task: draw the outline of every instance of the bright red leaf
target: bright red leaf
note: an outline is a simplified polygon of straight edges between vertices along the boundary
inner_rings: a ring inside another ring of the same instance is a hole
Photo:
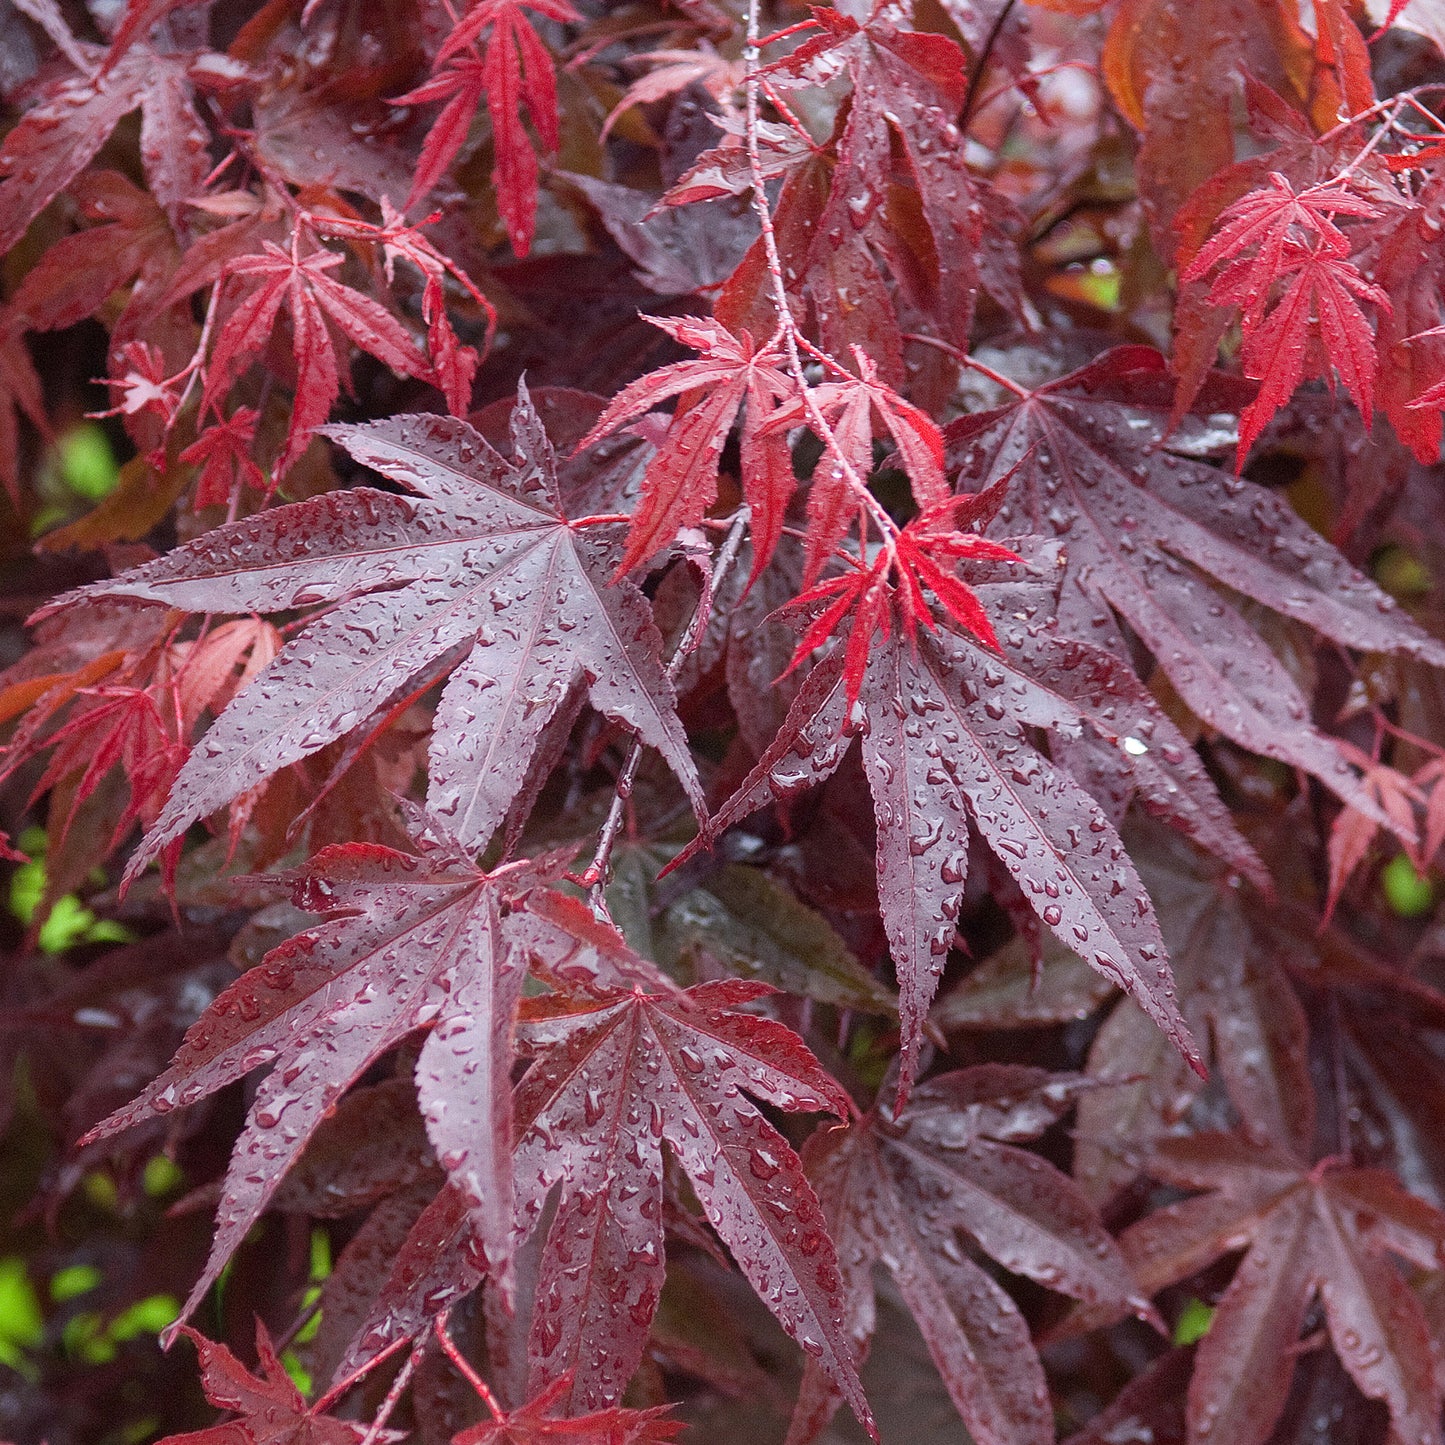
[[[524,107],[546,151],[555,152],[560,144],[556,83],[552,58],[523,12],[527,9],[563,24],[581,19],[568,0],[479,0],[459,20],[438,53],[436,73],[429,81],[394,100],[396,105],[423,105],[441,101],[446,105],[431,128],[406,206],[409,210],[435,187],[465,142],[474,114],[485,96],[492,129],[495,159],[492,177],[499,208],[516,256],[527,256],[535,227],[538,168],[533,144],[523,124]]]
[[[620,572],[628,572],[669,545],[682,528],[697,524],[717,497],[717,461],[741,407],[741,478],[744,497],[750,506],[754,556],[753,577],[766,566],[782,533],[785,511],[796,485],[787,440],[772,423],[779,405],[797,390],[776,347],[757,349],[746,331],[736,337],[713,320],[648,317],[649,322],[701,354],[698,360],[675,363],[637,380],[619,392],[578,446],[582,450],[671,397],[680,398],[666,437],[648,468]]]

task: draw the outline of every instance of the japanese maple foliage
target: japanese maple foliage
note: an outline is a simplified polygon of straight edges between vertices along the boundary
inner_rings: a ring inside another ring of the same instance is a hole
[[[1441,1445],[1445,1385],[1445,936],[1436,906],[1445,833],[1445,289],[1445,29],[1425,0],[1021,0],[236,0],[16,0],[0,7],[0,479],[4,484],[0,859],[11,875],[0,982],[0,1438],[16,1445],[736,1441],[1117,1441],[1302,1445],[1333,1420],[1347,1445]]]

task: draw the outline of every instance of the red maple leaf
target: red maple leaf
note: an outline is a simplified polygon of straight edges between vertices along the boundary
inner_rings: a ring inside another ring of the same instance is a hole
[[[392,101],[398,105],[446,104],[430,130],[405,208],[410,209],[435,186],[465,142],[474,113],[485,96],[492,125],[495,160],[492,176],[499,208],[516,255],[524,258],[530,249],[535,223],[538,171],[536,155],[521,118],[524,106],[545,148],[554,153],[561,144],[553,59],[522,12],[527,8],[563,24],[582,18],[567,0],[480,0],[458,22],[438,52],[436,72],[429,81]],[[488,26],[492,30],[481,53],[476,50]]]
[[[1209,1263],[1246,1245],[1248,1250],[1218,1304],[1208,1332],[1198,1348],[1188,1396],[1189,1445],[1225,1438],[1233,1445],[1264,1445],[1284,1408],[1308,1306],[1318,1297],[1330,1341],[1360,1391],[1387,1405],[1395,1432],[1402,1441],[1439,1442],[1442,1393],[1429,1330],[1420,1302],[1388,1257],[1395,1254],[1427,1270],[1437,1269],[1445,1247],[1445,1215],[1405,1191],[1391,1175],[1325,1158],[1312,1168],[1283,1147],[1253,1144],[1238,1134],[1209,1133],[1162,1141],[1149,1172],[1177,1188],[1211,1191],[1167,1206],[1126,1230],[1119,1243],[1149,1292],[1194,1274]]]
[[[838,1264],[817,1203],[794,1150],[747,1096],[787,1111],[849,1113],[849,1100],[794,1032],[777,1022],[741,1010],[774,991],[769,985],[731,978],[681,990],[574,899],[535,884],[502,913],[502,926],[549,994],[525,997],[518,1014],[517,1045],[535,1059],[515,1088],[512,1125],[517,1247],[545,1224],[547,1198],[557,1189],[558,1205],[545,1229],[528,1299],[517,1306],[524,1324],[529,1394],[566,1381],[562,1395],[573,1412],[613,1407],[640,1361],[664,1278],[664,1145],[684,1170],[708,1220],[787,1332],[814,1356],[866,1424],[870,1419],[838,1319]],[[457,1067],[448,1080],[424,1075],[423,1091],[437,1100],[429,1130],[444,1126],[455,1140],[441,1157],[454,1176],[415,1220],[371,1294],[338,1374],[427,1329],[436,1313],[476,1287],[487,1267],[468,1179],[479,1144],[474,1109],[458,1091],[470,1059],[460,1014],[440,1032],[458,1034]],[[457,1004],[470,1018],[479,1005]]]
[[[836,145],[836,161],[801,167],[779,201],[777,230],[786,265],[798,272],[797,290],[816,308],[823,346],[841,357],[853,344],[865,348],[888,380],[902,384],[901,341],[895,302],[880,273],[877,256],[884,256],[908,299],[933,319],[945,338],[961,343],[966,338],[987,253],[984,209],[955,124],[967,91],[968,58],[952,38],[900,27],[877,5],[863,24],[837,9],[813,5],[807,25],[820,31],[765,72],[787,84],[816,85],[845,67],[853,86]],[[746,292],[758,289],[765,275],[762,243],[758,243],[725,291],[718,314],[736,320]],[[889,213],[890,198],[900,181],[913,195],[919,218],[899,225]]]
[[[241,1418],[189,1433],[166,1437],[162,1445],[251,1445],[354,1445],[369,1434],[364,1424],[339,1420],[306,1402],[281,1363],[264,1324],[257,1319],[257,1346],[261,1375],[248,1371],[227,1348],[182,1325],[181,1332],[193,1341],[199,1353],[202,1387],[210,1404],[235,1413]],[[400,1438],[397,1431],[382,1431],[372,1438],[389,1442]]]
[[[212,506],[235,506],[241,489],[246,486],[258,491],[268,491],[265,474],[253,459],[251,450],[254,439],[258,414],[254,408],[238,407],[229,418],[218,418],[203,430],[197,441],[180,453],[179,461],[201,466],[201,474],[196,485],[194,505],[197,510]]]
[[[161,818],[132,861],[132,877],[154,851],[271,775],[348,734],[381,726],[393,704],[448,674],[431,740],[428,805],[467,848],[484,848],[522,788],[538,741],[580,681],[596,707],[663,752],[700,816],[704,810],[701,786],[675,708],[675,693],[660,660],[661,640],[642,592],[628,580],[609,585],[620,547],[599,528],[574,527],[562,509],[554,452],[526,397],[511,414],[515,462],[507,461],[464,421],[433,415],[399,417],[333,432],[350,454],[411,490],[407,497],[363,487],[331,493],[216,529],[158,559],[67,599],[68,604],[110,593],[140,597],[198,611],[267,613],[337,602],[292,639],[260,679],[225,710],[190,758]],[[289,260],[279,284],[292,285]]]
[[[51,245],[28,273],[9,302],[27,329],[54,330],[69,327],[100,311],[113,292],[135,282],[124,309],[111,328],[112,349],[139,342],[142,323],[181,255],[165,212],[149,194],[115,171],[94,171],[79,177],[70,188],[82,217],[94,224]]]
[[[1109,737],[1115,715],[1107,697],[1100,716],[1068,677],[1083,659],[1051,670],[1047,647],[1002,654],[949,628],[918,632],[911,641],[902,626],[880,627],[867,645],[861,682],[850,681],[848,654],[836,649],[814,668],[799,691],[781,731],[731,797],[713,814],[706,829],[670,866],[680,866],[734,823],[769,803],[790,798],[833,773],[858,737],[877,816],[876,866],[880,905],[899,981],[903,1042],[900,1094],[906,1096],[914,1075],[927,1011],[952,942],[967,875],[969,819],[1020,885],[1046,927],[1134,998],[1198,1068],[1196,1047],[1179,1013],[1153,907],[1112,825],[1072,775],[1050,762],[1027,741],[1023,723],[1092,730]],[[974,584],[1000,616],[1034,614],[1028,586],[1009,583]],[[1122,755],[1129,755],[1128,738],[1113,735]]]
[[[329,322],[353,343],[399,373],[433,381],[434,370],[399,320],[377,301],[335,280],[328,272],[341,265],[344,257],[323,247],[302,251],[312,241],[301,224],[293,230],[289,252],[270,241],[262,241],[263,251],[228,261],[224,275],[241,279],[246,292],[220,328],[207,363],[202,409],[220,411],[220,403],[238,374],[265,345],[284,301],[291,319],[297,371],[295,397],[286,439],[275,468],[278,477],[285,473],[307,447],[316,428],[325,422],[341,389],[341,377]]]
[[[1201,278],[1222,264],[1241,267],[1234,304],[1240,305],[1250,325],[1258,325],[1269,299],[1271,282],[1285,272],[1287,252],[1300,246],[1318,245],[1328,256],[1347,257],[1352,247],[1349,238],[1333,223],[1336,215],[1374,219],[1380,215],[1379,205],[1343,186],[1313,185],[1299,192],[1281,172],[1270,172],[1267,186],[1247,193],[1221,214],[1219,227],[1189,262],[1180,278],[1186,282]]]
[[[1262,383],[1257,397],[1240,417],[1239,466],[1268,419],[1287,401],[1305,375],[1323,375],[1332,383],[1336,372],[1357,405],[1368,430],[1372,419],[1376,350],[1373,328],[1358,302],[1363,299],[1387,313],[1392,305],[1384,290],[1366,280],[1352,262],[1318,247],[1306,254],[1287,252],[1281,278],[1284,286],[1272,310],[1256,326],[1247,327],[1241,357],[1245,374]],[[1219,298],[1223,301],[1225,276],[1221,276]],[[1424,405],[1423,397],[1411,404]]]
[[[561,1199],[547,1236],[531,1331],[532,1380],[536,1386],[573,1372],[573,1407],[614,1403],[638,1362],[664,1277],[661,1202],[663,1140],[685,1169],[704,1210],[747,1277],[790,1335],[818,1360],[865,1425],[871,1420],[839,1320],[837,1261],[816,1200],[791,1147],[744,1095],[751,1093],[783,1109],[849,1113],[848,1100],[790,1029],[737,1008],[774,990],[763,984],[729,979],[699,986],[675,997],[605,990],[547,1013],[524,1010],[523,1039],[540,1056],[517,1088],[515,1179],[524,1229],[535,1228],[549,1190],[561,1183]]]
[[[895,1115],[883,1104],[849,1127],[814,1134],[804,1155],[838,1246],[844,1280],[846,1321],[862,1354],[875,1329],[873,1266],[885,1260],[972,1437],[983,1445],[1052,1445],[1055,1437],[1044,1372],[1018,1307],[959,1242],[972,1241],[1007,1269],[1088,1303],[1102,1315],[1156,1317],[1095,1211],[1069,1177],[1017,1146],[1059,1120],[1089,1081],[1020,1066],[984,1065],[936,1077],[916,1089],[908,1106]],[[790,1445],[805,1445],[819,1434],[836,1408],[837,1395],[810,1361],[789,1437]]]
[[[209,133],[193,107],[193,76],[204,75],[204,57],[162,54],[137,43],[113,67],[54,81],[0,144],[0,252],[11,250],[40,211],[84,170],[125,115],[141,108],[141,153],[151,192],[174,223],[183,223],[185,201],[201,193],[210,168]],[[94,47],[80,46],[83,56],[99,61],[102,54]]]
[[[318,218],[318,230],[325,235],[380,244],[385,261],[384,273],[389,283],[394,280],[396,261],[405,260],[423,276],[422,315],[428,334],[428,349],[435,372],[435,380],[454,415],[465,416],[469,410],[472,385],[480,359],[476,350],[461,343],[451,325],[446,305],[445,282],[450,275],[482,310],[487,328],[482,351],[489,347],[496,324],[496,310],[462,268],[436,248],[417,227],[407,225],[385,196],[381,199],[382,225],[376,226],[352,219]]]
[[[1402,653],[1441,664],[1445,648],[1419,628],[1396,603],[1299,518],[1276,493],[1171,450],[1170,434],[1182,448],[1203,418],[1171,418],[1175,389],[1162,357],[1148,348],[1119,349],[988,412],[964,416],[945,429],[951,459],[964,463],[959,484],[983,488],[1016,467],[1007,498],[989,531],[1003,537],[1031,532],[1058,536],[1064,543],[1064,579],[1058,612],[1061,631],[1126,658],[1129,652],[1115,616],[1127,622],[1197,717],[1253,751],[1302,767],[1368,813],[1375,807],[1333,741],[1312,726],[1307,703],[1285,668],[1213,579],[1349,647]],[[1201,410],[1224,409],[1206,392]]]
[[[1241,416],[1237,465],[1241,467],[1253,443],[1271,416],[1287,401],[1306,374],[1333,378],[1336,371],[1360,410],[1368,429],[1372,417],[1376,355],[1373,329],[1359,303],[1366,300],[1387,314],[1392,304],[1382,289],[1365,278],[1350,257],[1351,241],[1333,222],[1336,215],[1375,219],[1383,213],[1374,202],[1343,187],[1319,185],[1298,193],[1283,175],[1273,171],[1267,188],[1250,192],[1223,212],[1220,228],[1182,272],[1183,282],[1198,281],[1219,267],[1208,294],[1209,305],[1240,310],[1243,335],[1242,363],[1246,375],[1262,383],[1260,391]]]
[[[888,639],[896,618],[910,641],[916,640],[918,624],[936,629],[924,587],[931,592],[946,615],[996,651],[999,645],[994,627],[972,588],[959,578],[955,569],[960,560],[1019,562],[1019,557],[1009,548],[964,529],[972,521],[987,520],[998,508],[1007,482],[978,497],[951,498],[925,511],[880,545],[872,565],[854,564],[847,572],[814,584],[786,606],[788,613],[807,613],[824,604],[802,635],[784,676],[795,668],[851,617],[845,664],[849,706],[857,700],[875,631]]]
[[[879,432],[891,437],[919,508],[935,512],[953,501],[944,473],[943,437],[933,420],[880,379],[876,363],[857,346],[853,351],[858,377],[818,384],[807,399],[795,396],[768,421],[769,430],[779,432],[813,421],[814,409],[828,426],[824,453],[814,470],[808,497],[809,530],[805,557],[805,581],[814,581],[854,522],[862,523],[862,502],[853,479],[868,477],[874,470],[872,448],[877,418]]]
[[[750,507],[755,577],[766,566],[783,531],[785,508],[796,486],[789,449],[783,433],[771,424],[779,403],[797,390],[775,345],[757,350],[747,331],[737,337],[709,318],[645,318],[679,342],[701,352],[700,359],[675,363],[634,381],[615,396],[577,447],[580,451],[669,398],[680,397],[666,436],[647,469],[642,492],[619,573],[626,573],[668,545],[681,529],[699,522],[717,496],[717,463],[736,415],[742,407],[741,478],[744,496]]]
[[[159,609],[141,621],[144,644],[134,651],[71,652],[69,669],[22,679],[12,669],[0,676],[0,718],[8,714],[7,697],[28,702],[28,714],[8,743],[1,779],[47,750],[51,755],[33,790],[33,800],[50,790],[68,795],[65,814],[52,813],[53,842],[63,838],[83,805],[117,767],[128,787],[128,801],[114,810],[113,834],[102,842],[102,856],[116,848],[134,822],[153,824],[185,761],[194,730],[208,710],[221,711],[274,657],[280,640],[273,627],[256,619],[241,620],[208,630],[197,641],[176,641],[164,636],[165,614]],[[165,852],[167,877],[171,877],[178,851],[172,846]]]
[[[195,1103],[271,1059],[277,1063],[257,1093],[228,1171],[211,1255],[185,1306],[189,1316],[264,1208],[324,1116],[377,1057],[424,1025],[431,1029],[416,1067],[420,1103],[437,1156],[467,1201],[483,1260],[509,1287],[512,1219],[510,1071],[513,1021],[527,961],[521,949],[534,936],[511,905],[546,880],[533,869],[513,864],[493,876],[441,848],[417,858],[377,845],[353,844],[324,848],[306,867],[281,878],[298,905],[327,919],[284,944],[234,984],[189,1032],[173,1063],[138,1098],[92,1130],[89,1140],[109,1136],[151,1115]]]

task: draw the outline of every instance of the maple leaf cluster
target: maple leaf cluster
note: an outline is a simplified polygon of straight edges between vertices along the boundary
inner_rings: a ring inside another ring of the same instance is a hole
[[[1,970],[0,1440],[315,1444],[898,1440],[1275,1445],[1437,1445],[1445,1438],[1445,939],[1436,907],[1445,834],[1445,467],[1445,29],[1424,3],[1273,0],[836,0],[471,0],[18,0],[0,8],[0,507],[0,829],[9,886]]]

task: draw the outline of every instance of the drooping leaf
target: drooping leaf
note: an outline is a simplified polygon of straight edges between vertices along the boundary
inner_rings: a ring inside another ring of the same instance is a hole
[[[1286,177],[1274,171],[1269,185],[1242,197],[1222,214],[1220,230],[1194,255],[1180,277],[1185,283],[1201,280],[1217,268],[1207,301],[1220,311],[1239,307],[1243,330],[1242,364],[1246,375],[1261,383],[1259,392],[1241,417],[1238,457],[1241,465],[1262,428],[1306,376],[1338,374],[1369,427],[1372,418],[1376,356],[1373,330],[1360,304],[1367,301],[1383,315],[1393,309],[1387,293],[1364,277],[1350,255],[1351,244],[1333,220],[1337,215],[1375,220],[1382,213],[1374,201],[1344,186],[1319,186],[1297,193]]]
[[[894,1275],[960,1414],[979,1445],[1050,1445],[1054,1437],[1044,1374],[1022,1318],[1009,1296],[969,1256],[970,1243],[1009,1269],[1116,1315],[1150,1312],[1113,1242],[1077,1187],[1040,1157],[1015,1145],[1036,1136],[1068,1110],[1082,1081],[1019,1066],[985,1065],[932,1079],[914,1090],[909,1105],[895,1115],[882,1106],[855,1125],[815,1136],[805,1156],[840,1252],[846,1290],[846,1317],[861,1351],[873,1333],[873,1264],[882,1261]],[[789,1440],[804,1445],[821,1431],[838,1402],[816,1371],[809,1369]]]
[[[870,1422],[846,1334],[840,1329],[837,1261],[818,1205],[794,1151],[739,1090],[754,1094],[781,1108],[848,1113],[847,1099],[792,1033],[772,1021],[737,1012],[737,1007],[772,991],[765,985],[732,980],[700,985],[679,998],[605,992],[588,1004],[579,999],[556,1016],[523,1023],[528,1048],[544,1051],[518,1087],[516,1176],[523,1229],[535,1229],[542,1200],[559,1183],[562,1195],[547,1236],[531,1331],[530,1351],[534,1386],[573,1374],[572,1407],[595,1407],[616,1401],[638,1361],[662,1283],[662,1142],[681,1162],[710,1221],[753,1286],[792,1337],[817,1359],[865,1425]]]
[[[565,1398],[574,1413],[615,1404],[640,1361],[662,1285],[664,1262],[664,1144],[682,1166],[708,1218],[749,1281],[786,1330],[822,1367],[866,1425],[869,1421],[846,1334],[840,1329],[837,1258],[797,1154],[745,1095],[752,1094],[781,1109],[847,1113],[847,1099],[791,1030],[738,1008],[773,991],[765,984],[729,979],[679,991],[657,975],[651,987],[622,990],[626,975],[558,948],[541,920],[537,944],[566,963],[569,994],[523,1004],[518,1046],[538,1056],[516,1089],[514,1176],[519,1236],[531,1235],[546,1217],[548,1196],[560,1185],[559,1200],[542,1239],[538,1272],[530,1287],[526,1377],[533,1392],[567,1381]],[[358,1365],[395,1340],[425,1330],[429,1316],[469,1292],[481,1278],[465,1199],[449,1184],[418,1217],[342,1367]],[[579,928],[587,910],[555,899],[542,910]],[[614,960],[626,954],[620,939],[593,925]]]
[[[579,445],[582,450],[671,397],[681,398],[666,437],[647,469],[642,494],[620,570],[628,572],[669,544],[682,528],[695,525],[717,498],[717,464],[732,424],[742,407],[741,467],[744,496],[751,508],[755,576],[766,566],[782,532],[785,510],[796,485],[785,436],[767,426],[779,404],[797,388],[782,368],[782,354],[774,347],[757,350],[746,331],[737,338],[715,322],[699,318],[653,318],[649,320],[677,341],[700,351],[699,360],[675,363],[628,385],[614,398]]]
[[[1201,720],[1247,748],[1312,772],[1347,800],[1373,814],[1373,804],[1338,748],[1312,725],[1305,699],[1282,665],[1211,578],[1351,648],[1395,652],[1445,665],[1445,649],[1403,614],[1394,602],[1317,535],[1275,494],[1172,451],[1166,441],[1173,388],[1157,352],[1132,347],[1113,353],[1002,408],[956,421],[946,431],[952,461],[963,465],[963,484],[978,486],[1018,466],[1008,499],[991,529],[996,536],[1035,529],[1065,538],[1064,580],[1059,610],[1060,630],[1126,657],[1119,621],[1127,623],[1153,654],[1177,692]]]
[[[1213,1260],[1246,1244],[1248,1251],[1219,1303],[1211,1325],[1197,1349],[1188,1399],[1189,1445],[1225,1438],[1247,1445],[1264,1445],[1281,1413],[1295,1366],[1297,1340],[1311,1300],[1320,1299],[1331,1344],[1362,1394],[1385,1403],[1398,1438],[1430,1443],[1440,1440],[1442,1395],[1423,1309],[1388,1255],[1434,1269],[1445,1255],[1445,1216],[1404,1191],[1391,1175],[1325,1160],[1312,1168],[1281,1146],[1252,1144],[1240,1136],[1215,1133],[1162,1142],[1149,1171],[1179,1188],[1211,1191],[1157,1211],[1123,1233],[1120,1246],[1148,1291],[1187,1277]]]
[[[1290,961],[1278,937],[1262,929],[1259,918],[1271,916],[1271,905],[1248,891],[1242,878],[1157,828],[1136,828],[1125,834],[1159,914],[1178,988],[1180,1009],[1197,1037],[1209,1043],[1219,1077],[1254,1138],[1283,1140],[1303,1154],[1312,1148],[1315,1124],[1308,1064],[1308,1025],[1284,965]],[[1136,1176],[1154,1140],[1178,1127],[1203,1085],[1162,1042],[1151,1020],[1126,1000],[1105,1021],[1090,1051],[1088,1071],[1106,1085],[1081,1098],[1074,1174],[1091,1199],[1102,1206],[1116,1190]]]
[[[915,1070],[924,1019],[953,938],[967,870],[968,825],[971,820],[1014,877],[1045,924],[1115,983],[1129,991],[1191,1061],[1198,1056],[1177,1007],[1154,911],[1116,833],[1091,796],[1029,743],[1023,721],[1083,729],[1085,715],[1066,697],[1035,680],[1026,662],[999,655],[953,632],[920,633],[912,643],[897,624],[889,637],[874,636],[859,688],[850,690],[841,649],[817,665],[798,694],[781,733],[681,861],[726,827],[772,801],[793,796],[833,773],[858,735],[877,817],[877,873],[880,902],[899,981],[904,1050],[900,1087],[905,1096]]]
[[[434,188],[464,144],[472,118],[485,96],[492,127],[495,162],[492,176],[498,203],[516,256],[525,257],[530,249],[535,223],[538,171],[536,153],[521,119],[524,106],[546,150],[555,153],[560,143],[556,82],[551,56],[523,12],[527,9],[564,24],[581,18],[567,0],[480,0],[461,16],[437,55],[437,71],[429,81],[392,102],[399,105],[422,105],[440,101],[447,102],[429,133],[405,208],[410,209]]]
[[[510,1039],[525,966],[506,927],[503,910],[515,890],[530,885],[527,875],[493,878],[455,856],[412,857],[378,845],[358,844],[325,849],[288,879],[296,905],[328,915],[327,921],[281,945],[221,996],[189,1033],[173,1064],[134,1101],[91,1132],[96,1139],[119,1131],[143,1118],[189,1105],[268,1062],[275,1065],[257,1093],[226,1177],[210,1259],[186,1304],[190,1315],[266,1205],[328,1111],[379,1056],[425,1025],[432,1028],[417,1065],[417,1087],[432,1144],[472,1211],[484,1256],[506,1284],[511,1222]]]
[[[235,380],[265,343],[284,302],[290,317],[297,367],[296,394],[286,441],[276,465],[278,475],[287,471],[309,444],[313,433],[328,417],[342,385],[331,327],[397,372],[426,380],[434,379],[433,368],[404,327],[383,305],[328,275],[344,258],[327,248],[303,249],[302,228],[293,230],[289,253],[273,242],[263,241],[263,250],[229,261],[223,273],[226,278],[239,278],[246,291],[219,329],[207,366],[202,411],[218,407]]]
[[[812,66],[846,67],[853,85],[825,203],[811,221],[821,247],[844,266],[867,265],[860,242],[866,232],[882,251],[912,251],[911,263],[894,264],[894,271],[914,283],[914,298],[949,338],[962,342],[967,333],[979,287],[978,254],[984,221],[976,185],[965,161],[963,139],[953,119],[960,111],[967,89],[966,56],[948,36],[900,28],[879,12],[862,24],[840,10],[811,6],[811,21],[819,32],[771,69],[812,81]],[[845,355],[845,338],[867,347],[876,338],[849,334],[844,317],[857,300],[847,291],[830,303],[820,297],[825,345]],[[914,191],[924,234],[914,242],[901,207],[890,210],[890,184],[896,171]],[[891,301],[883,301],[888,327],[877,339],[881,370],[889,381],[898,379],[889,354],[898,343]],[[892,154],[895,138],[902,148],[903,161],[895,167]]]

